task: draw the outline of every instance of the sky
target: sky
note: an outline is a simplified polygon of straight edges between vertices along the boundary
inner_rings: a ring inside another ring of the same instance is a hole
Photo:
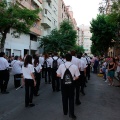
[[[96,18],[96,17],[98,13],[99,3],[102,1],[100,0],[64,0],[64,1],[67,7],[69,5],[71,6],[73,11],[74,17],[76,20],[78,26],[83,24],[86,25],[90,25],[90,20],[91,22],[92,18]]]

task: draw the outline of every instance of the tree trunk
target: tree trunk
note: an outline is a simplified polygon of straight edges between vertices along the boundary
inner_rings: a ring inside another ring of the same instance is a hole
[[[1,46],[0,51],[3,52],[4,52],[4,48],[6,37],[7,33],[3,33],[2,36],[1,40],[1,44],[0,48]]]

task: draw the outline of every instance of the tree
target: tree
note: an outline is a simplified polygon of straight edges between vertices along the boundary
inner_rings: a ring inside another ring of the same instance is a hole
[[[92,39],[92,46],[93,44],[92,49],[93,49],[92,52],[95,50],[99,51],[99,53],[107,53],[108,48],[114,44],[111,42],[113,38],[114,39],[116,32],[116,27],[108,22],[106,20],[108,16],[102,15],[98,15],[97,18],[92,20],[90,30],[92,34],[91,41]]]
[[[83,47],[84,46],[80,46],[76,45],[73,47],[74,52],[75,50],[77,54],[82,53],[86,52],[85,51]]]
[[[1,2],[0,3],[0,17],[1,15],[0,20],[0,32],[2,36],[1,39],[1,50],[5,49],[4,48],[5,40],[6,40],[6,36],[10,29],[13,28],[14,30],[13,34],[15,37],[16,33],[22,34],[20,33],[23,33],[28,34],[30,31],[30,29],[36,20],[40,19],[39,18],[38,13],[41,11],[38,9],[34,10],[30,10],[26,8],[22,8],[16,4],[11,3],[10,2],[8,7],[8,3],[5,0]]]
[[[65,20],[60,24],[60,28],[59,30],[55,29],[51,31],[50,35],[45,36],[41,38],[40,43],[40,47],[44,47],[44,51],[46,52],[55,51],[59,52],[64,53],[72,49],[73,47],[74,45],[75,47],[77,36],[76,30],[74,30],[73,26],[70,21]]]

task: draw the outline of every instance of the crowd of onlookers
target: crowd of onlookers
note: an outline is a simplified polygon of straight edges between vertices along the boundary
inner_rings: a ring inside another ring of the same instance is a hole
[[[93,74],[94,73],[98,73],[103,74],[103,80],[104,78],[105,82],[108,82],[108,85],[113,86],[120,87],[120,56],[120,55],[113,57],[111,57],[107,56],[109,57],[102,57],[94,56],[91,61],[91,66]],[[117,79],[119,83],[118,85],[116,85],[114,84],[114,80],[112,79]]]

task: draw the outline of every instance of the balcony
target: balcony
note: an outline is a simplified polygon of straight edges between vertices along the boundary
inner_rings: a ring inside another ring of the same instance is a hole
[[[33,27],[30,29],[31,33],[33,33],[38,36],[42,35],[41,34],[41,31],[39,27],[38,29],[38,25],[37,27]]]
[[[44,28],[51,28],[51,20],[46,16],[45,18],[45,15],[42,19],[41,24]]]
[[[52,1],[50,0],[45,0],[49,3]]]

